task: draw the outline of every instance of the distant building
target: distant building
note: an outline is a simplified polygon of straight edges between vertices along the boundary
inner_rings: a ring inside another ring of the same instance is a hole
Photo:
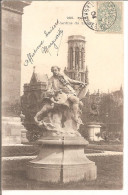
[[[34,70],[29,84],[24,84],[24,93],[22,97],[21,98],[21,108],[22,112],[25,116],[26,120],[30,121],[28,122],[33,122],[34,117],[36,113],[40,110],[42,104],[41,103],[44,96],[45,98],[45,93],[47,90],[48,80],[48,76],[45,74],[40,75],[42,74],[35,73],[35,68]]]
[[[68,37],[68,64],[66,68],[65,69],[65,74],[66,74],[72,79],[78,80],[84,82],[88,82],[88,70],[86,65],[85,64],[85,46],[86,40],[85,42],[85,37],[80,35],[73,35]]]

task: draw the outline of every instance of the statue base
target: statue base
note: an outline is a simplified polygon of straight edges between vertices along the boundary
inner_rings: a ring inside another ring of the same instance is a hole
[[[90,141],[95,141],[100,142],[98,141],[104,140],[99,136],[96,135],[99,134],[100,134],[101,125],[99,123],[93,122],[87,125],[87,129],[89,140]]]
[[[38,143],[40,146],[40,152],[36,159],[35,159],[31,161],[27,164],[27,175],[29,179],[33,179],[38,181],[47,182],[57,183],[60,182],[64,183],[80,181],[81,180],[87,180],[85,181],[95,180],[97,176],[97,168],[95,165],[95,163],[89,160],[84,153],[84,147],[89,144],[88,143],[84,138],[80,136],[76,137],[64,136],[54,136],[50,137],[42,137],[39,141],[38,139]]]

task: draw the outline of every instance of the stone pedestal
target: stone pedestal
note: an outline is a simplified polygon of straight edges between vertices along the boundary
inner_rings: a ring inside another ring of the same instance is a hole
[[[98,124],[89,124],[87,125],[88,137],[90,141],[100,141],[101,139],[101,137],[96,135],[101,132],[100,131],[101,126]]]
[[[27,130],[24,128],[22,128],[21,131],[21,143],[24,144],[29,142],[26,136]]]
[[[28,142],[28,140],[26,138],[26,131],[21,123],[21,121],[20,117],[2,117],[2,145],[19,144]]]
[[[64,137],[59,136],[53,137],[44,137],[37,142],[40,146],[40,152],[36,159],[35,159],[31,161],[27,164],[27,175],[29,179],[33,179],[39,181],[56,183],[61,182],[66,183],[71,182],[75,182],[81,180],[95,180],[97,176],[97,169],[94,162],[90,161],[86,156],[84,153],[84,147],[89,143],[82,137],[69,137],[64,136]]]
[[[21,144],[21,130],[20,132],[21,126],[21,122],[19,117],[2,117],[2,145],[17,144]]]

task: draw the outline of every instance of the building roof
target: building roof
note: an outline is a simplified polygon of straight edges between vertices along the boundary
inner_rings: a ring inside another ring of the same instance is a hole
[[[47,74],[42,74],[33,72],[30,82],[30,84],[32,84],[37,83],[37,82],[48,83],[48,78]]]
[[[115,96],[122,97],[123,97],[123,92],[122,85],[120,89],[121,90],[118,90],[114,92],[111,93]]]
[[[85,37],[80,35],[73,35],[68,37],[68,42],[71,41],[84,41],[85,43]]]

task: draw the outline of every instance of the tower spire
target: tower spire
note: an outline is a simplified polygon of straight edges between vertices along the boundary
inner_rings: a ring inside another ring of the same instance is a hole
[[[73,35],[68,37],[68,62],[67,75],[72,79],[81,80],[79,81],[85,82],[86,75],[85,70],[85,46],[86,40],[85,42],[85,37],[80,35]],[[79,77],[75,78],[77,73],[78,71]]]
[[[35,68],[37,67],[33,66],[33,73],[35,73]]]
[[[85,77],[85,83],[89,84],[87,83],[89,83],[88,74],[88,67],[86,65]]]

